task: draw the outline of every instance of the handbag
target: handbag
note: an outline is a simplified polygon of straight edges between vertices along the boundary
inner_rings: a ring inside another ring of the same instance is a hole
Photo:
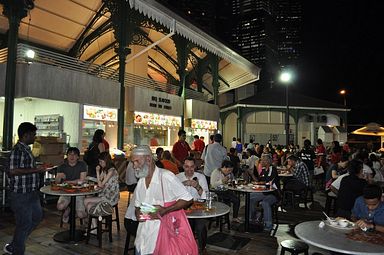
[[[198,255],[198,247],[184,210],[180,208],[180,210],[170,212],[165,215],[161,217],[159,215],[160,221],[160,226],[159,230],[155,248],[153,255],[166,255],[170,254],[175,255]],[[177,202],[175,201],[169,202],[165,202],[163,189],[162,180],[161,181],[162,190],[163,196],[164,206],[166,207],[171,206]]]
[[[315,167],[314,170],[314,175],[319,175],[324,173],[324,168],[321,166],[317,167]]]
[[[113,208],[109,203],[104,201],[101,201],[97,203],[90,208],[88,213],[91,215],[100,216],[107,216],[112,214],[113,212]]]

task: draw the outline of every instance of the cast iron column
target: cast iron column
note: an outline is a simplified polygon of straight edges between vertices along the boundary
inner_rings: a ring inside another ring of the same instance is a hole
[[[179,75],[180,80],[179,82],[179,86],[180,86],[178,95],[181,96],[182,100],[182,104],[181,129],[184,129],[185,125],[185,119],[184,121],[185,114],[185,110],[186,88],[186,77],[187,73],[186,69],[187,65],[187,59],[190,48],[190,46],[187,41],[183,38],[179,36],[175,35],[174,37],[173,35],[174,42],[176,47],[178,64],[179,68],[178,68],[177,72]]]
[[[112,21],[115,31],[115,36],[118,46],[115,50],[119,58],[119,72],[120,94],[118,114],[117,145],[119,149],[123,149],[124,141],[125,112],[125,75],[126,57],[130,54],[131,50],[127,47],[131,40],[131,34],[133,29],[133,25],[129,26],[128,24],[130,20],[129,13],[131,9],[130,9],[128,1],[124,0],[103,0],[107,8],[110,12]]]
[[[8,49],[6,72],[5,83],[5,101],[4,108],[3,131],[3,137],[2,146],[4,151],[11,150],[13,143],[13,131],[14,109],[15,86],[16,74],[16,61],[17,53],[18,33],[20,22],[23,18],[27,16],[28,10],[33,9],[34,5],[32,0],[28,1],[12,0],[7,0],[3,2],[3,14],[7,17],[9,22],[8,39],[7,45]]]

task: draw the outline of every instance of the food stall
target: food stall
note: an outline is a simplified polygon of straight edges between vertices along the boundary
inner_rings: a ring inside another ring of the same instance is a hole
[[[126,97],[127,112],[124,136],[124,150],[128,152],[135,145],[145,144],[148,145],[155,151],[157,147],[161,147],[165,150],[171,150],[173,145],[177,141],[178,137],[177,134],[181,126],[182,104],[182,99],[178,96],[174,95],[139,87],[128,87]]]
[[[193,141],[193,136],[196,135],[204,137],[204,143],[208,144],[210,135],[215,134],[218,128],[219,112],[219,107],[216,105],[192,99],[186,100],[185,115],[185,128],[187,135],[187,140],[190,145]]]
[[[106,133],[105,138],[108,142],[111,148],[117,148],[117,109],[97,106],[87,105],[82,105],[82,118],[80,131],[81,133],[81,142],[80,140],[81,151],[84,151],[92,141],[93,133],[98,129],[102,129]]]

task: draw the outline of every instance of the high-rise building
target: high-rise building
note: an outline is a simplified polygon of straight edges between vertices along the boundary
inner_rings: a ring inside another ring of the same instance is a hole
[[[267,0],[231,0],[231,6],[232,16],[231,21],[232,25],[231,32],[231,41],[233,46],[245,57],[260,67],[261,67],[261,79],[266,78],[276,73],[278,66],[278,58],[277,43],[275,21],[275,1]]]
[[[276,15],[277,39],[277,47],[279,54],[279,63],[281,67],[287,66],[296,65],[299,58],[302,52],[303,22],[303,5],[302,0],[278,0],[277,2]]]
[[[190,1],[192,0],[157,0],[157,1],[189,21],[197,26],[207,32],[214,33],[216,32],[216,22],[215,24],[216,16],[216,1],[196,0]]]
[[[260,81],[258,83],[258,90],[271,86],[276,79],[281,68],[296,65],[302,50],[302,0],[214,0],[210,1],[198,0],[158,0],[158,1],[191,21],[202,29],[212,33],[216,37],[227,43],[243,56],[260,67],[261,71]]]

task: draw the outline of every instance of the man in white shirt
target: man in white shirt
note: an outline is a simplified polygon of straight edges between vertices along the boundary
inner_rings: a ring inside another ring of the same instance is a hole
[[[231,147],[236,149],[237,144],[237,140],[236,137],[233,137],[232,144],[231,142]]]
[[[222,139],[222,135],[220,134],[215,134],[214,137],[214,143],[207,145],[204,150],[201,158],[204,160],[204,174],[207,178],[207,182],[210,183],[210,177],[213,170],[221,167],[223,160],[228,159],[227,152],[225,148],[221,145]]]
[[[178,174],[177,176],[179,179],[187,189],[192,196],[193,196],[194,200],[201,199],[206,199],[206,195],[209,191],[207,182],[205,176],[202,174],[195,172],[195,158],[189,157],[185,159],[183,166],[184,172]],[[207,234],[207,223],[208,223],[206,219],[189,219],[190,224],[197,236],[199,247],[200,253],[204,253],[203,252],[206,246]]]
[[[179,210],[188,207],[192,201],[192,197],[185,187],[173,173],[167,170],[159,168],[156,166],[149,146],[142,145],[133,149],[131,156],[135,171],[136,176],[139,180],[135,192],[135,198],[134,202],[136,218],[140,221],[135,242],[136,254],[142,255],[147,254],[151,254],[154,252],[159,231],[160,221],[157,215],[163,216],[170,212]],[[147,220],[140,219],[140,206],[145,203],[155,206],[158,212],[149,214],[151,219]],[[164,207],[164,202],[171,202],[176,200],[176,203],[168,207]]]

